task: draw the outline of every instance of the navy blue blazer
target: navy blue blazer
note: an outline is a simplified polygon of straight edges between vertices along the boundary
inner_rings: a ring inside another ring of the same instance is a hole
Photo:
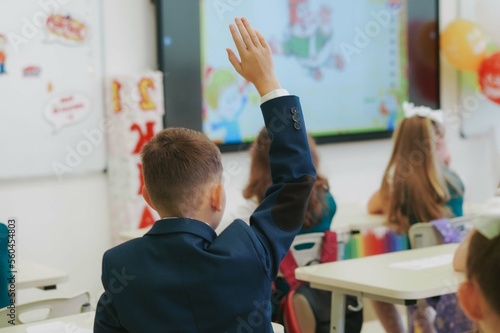
[[[203,222],[187,218],[167,219],[156,221],[151,230],[143,237],[126,242],[109,250],[104,254],[102,266],[102,281],[105,291],[98,302],[93,332],[125,332],[144,333],[189,332],[219,333],[228,332],[272,332],[270,313],[272,282],[275,278],[280,264],[302,224],[308,200],[316,175],[309,148],[299,100],[297,96],[284,96],[265,102],[261,107],[268,132],[272,141],[270,149],[270,161],[273,184],[267,190],[265,198],[250,218],[250,227],[241,220],[236,220],[218,236],[210,226]]]

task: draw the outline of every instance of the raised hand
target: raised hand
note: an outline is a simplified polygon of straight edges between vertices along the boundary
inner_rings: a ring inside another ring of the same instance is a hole
[[[240,58],[230,49],[226,49],[228,54],[229,60],[235,69],[241,76],[254,85],[261,96],[280,88],[280,84],[275,74],[271,49],[263,36],[256,30],[252,27],[246,18],[236,18],[235,21],[236,26],[231,23],[230,30]]]

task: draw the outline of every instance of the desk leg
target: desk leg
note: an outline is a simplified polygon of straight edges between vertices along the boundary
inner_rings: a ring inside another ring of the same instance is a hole
[[[345,301],[346,297],[344,294],[332,292],[332,298],[331,305],[332,303],[331,312],[331,328],[330,333],[344,333],[345,329]]]

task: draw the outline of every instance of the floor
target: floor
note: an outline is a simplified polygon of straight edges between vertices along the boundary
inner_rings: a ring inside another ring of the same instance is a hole
[[[372,320],[374,321],[364,322],[363,325],[361,332],[362,333],[385,333],[385,331],[382,326],[378,320]]]
[[[385,333],[384,329],[380,322],[378,321],[371,304],[371,301],[367,299],[363,299],[363,304],[364,310],[363,308],[364,321],[361,333]],[[405,318],[406,314],[406,307],[397,305],[397,308],[401,314],[402,318]],[[403,324],[405,325],[407,321],[403,320]]]

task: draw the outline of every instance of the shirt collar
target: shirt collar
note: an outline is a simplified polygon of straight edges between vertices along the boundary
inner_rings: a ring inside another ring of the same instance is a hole
[[[211,226],[204,222],[194,219],[188,218],[172,217],[163,218],[155,222],[151,229],[147,232],[145,236],[148,235],[169,234],[172,233],[189,233],[194,234],[203,238],[211,242],[216,238],[216,234],[214,230]]]

